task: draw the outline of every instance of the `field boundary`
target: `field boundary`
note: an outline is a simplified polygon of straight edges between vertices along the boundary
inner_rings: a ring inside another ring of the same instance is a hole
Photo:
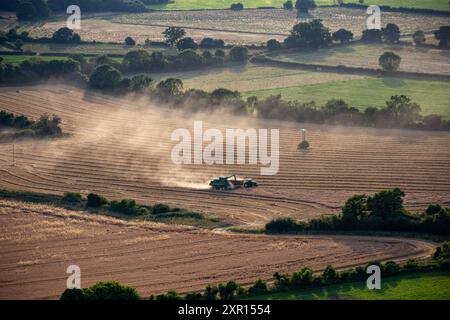
[[[393,76],[424,80],[439,80],[450,81],[450,75],[444,75],[424,73],[402,71],[388,72],[378,69],[345,66],[341,65],[335,66],[330,65],[310,64],[295,62],[283,61],[271,59],[264,55],[259,55],[251,58],[250,61],[255,64],[275,67],[306,70],[308,71],[319,72],[359,75],[374,76]]]

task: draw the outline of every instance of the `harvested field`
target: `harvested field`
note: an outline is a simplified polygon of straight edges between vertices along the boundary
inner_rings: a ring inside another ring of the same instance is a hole
[[[153,5],[146,6],[153,9],[175,10],[206,9],[204,8],[213,9],[218,8],[225,9],[229,8],[232,3],[235,3],[235,0],[184,0],[180,1],[175,1],[169,4]],[[449,10],[447,0],[365,0],[364,3],[368,5],[387,5],[393,7],[422,8],[440,10]],[[250,8],[265,7],[269,6],[281,8],[285,0],[242,0],[241,2],[245,8]],[[315,0],[316,5],[335,5],[337,1],[333,0]],[[359,0],[348,0],[344,3],[359,3]]]
[[[232,11],[228,10],[176,11],[155,12],[115,16],[111,21],[127,24],[136,24],[156,26],[177,26],[190,28],[211,29],[221,31],[255,32],[260,33],[288,35],[295,24],[311,19],[321,19],[325,25],[333,32],[341,28],[351,30],[358,38],[366,27],[367,14],[365,10],[322,7],[311,11],[309,17],[299,19],[295,10],[290,11],[281,9]],[[448,25],[450,21],[449,17],[404,13],[382,12],[382,25],[393,23],[397,24],[403,34],[411,34],[418,30],[429,31],[437,29],[443,25]]]
[[[298,19],[295,11],[289,11],[281,9],[232,11],[228,10],[176,11],[164,11],[136,14],[103,16],[83,19],[82,28],[79,32],[83,40],[110,41],[122,42],[127,36],[131,36],[142,44],[147,38],[156,41],[163,40],[162,33],[167,26],[177,26],[184,27],[188,36],[198,41],[206,37],[219,38],[228,43],[262,43],[273,38],[283,40],[295,24],[310,19],[322,19],[324,24],[333,32],[341,28],[345,28],[352,31],[358,38],[366,26],[367,13],[361,9],[327,8],[318,8],[310,13],[310,17]],[[382,16],[382,24],[395,23],[399,26],[402,34],[411,34],[418,30],[432,31],[450,23],[450,17],[401,13],[384,12]],[[66,22],[64,19],[37,24],[27,24],[22,27],[29,32],[34,37],[49,36],[58,29],[65,26]]]
[[[353,67],[359,67],[376,69],[380,68],[378,60],[381,55],[385,52],[390,51],[395,53],[401,57],[400,71],[437,74],[450,75],[450,51],[444,50],[425,48],[417,48],[414,46],[390,45],[369,45],[359,44],[357,45],[347,46],[302,53],[291,51],[281,54],[277,54],[272,57],[277,60],[312,64],[333,65],[341,65]]]
[[[84,19],[82,29],[78,31],[83,40],[90,41],[94,40],[104,42],[123,42],[126,37],[130,36],[141,44],[147,39],[155,41],[162,41],[163,37],[162,32],[167,28],[163,26],[152,26],[114,23],[108,20],[98,19]],[[223,39],[226,43],[253,44],[263,43],[272,38],[276,38],[281,41],[285,36],[276,36],[254,33],[228,32],[224,31],[197,29],[186,29],[186,36],[192,37],[194,40],[199,41],[206,37]],[[23,27],[28,30],[31,36],[37,37],[50,36],[58,29],[65,26],[65,21],[56,21],[52,22],[48,22],[41,26]]]
[[[17,189],[60,194],[65,191],[96,192],[111,198],[133,198],[142,203],[164,202],[174,206],[212,213],[235,225],[260,226],[275,217],[290,216],[300,219],[306,219],[336,212],[346,198],[356,193],[368,193],[398,186],[407,193],[406,207],[417,211],[432,202],[450,205],[450,133],[351,128],[256,120],[222,114],[181,114],[167,108],[156,108],[144,99],[119,99],[68,87],[44,87],[1,88],[0,93],[0,109],[36,117],[44,113],[57,114],[63,118],[65,131],[72,133],[71,138],[48,141],[24,141],[15,144],[17,166],[11,166],[11,143],[0,143],[0,188]],[[204,128],[274,128],[280,128],[280,168],[276,176],[260,176],[260,167],[253,165],[174,165],[169,155],[175,143],[170,140],[171,133],[177,128],[192,130],[194,120],[204,120]],[[256,178],[260,185],[257,189],[228,192],[215,192],[208,189],[208,181],[217,176],[231,173]],[[313,147],[307,153],[299,153],[296,148],[300,138],[299,128],[308,128],[308,139]]]
[[[146,223],[135,224],[102,217],[89,216],[50,207],[12,202],[0,201],[0,299],[56,299],[65,289],[67,276],[66,268],[73,263],[81,267],[81,286],[88,287],[98,281],[116,280],[136,288],[144,296],[173,289],[182,292],[201,290],[207,285],[232,280],[245,284],[249,284],[259,278],[270,279],[275,271],[294,272],[307,265],[317,271],[332,263],[338,268],[346,268],[366,263],[371,260],[400,260],[430,256],[434,249],[433,243],[409,239],[339,236],[277,236],[228,234]]]

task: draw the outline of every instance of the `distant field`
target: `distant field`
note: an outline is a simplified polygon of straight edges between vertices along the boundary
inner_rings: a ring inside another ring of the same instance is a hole
[[[401,71],[444,74],[450,75],[450,51],[424,48],[417,48],[413,46],[383,45],[367,45],[360,44],[344,47],[338,47],[311,52],[301,52],[295,51],[288,53],[273,55],[272,57],[277,60],[314,64],[333,65],[340,65],[379,69],[378,59],[385,51],[393,51],[402,58],[400,68]]]
[[[32,58],[37,58],[36,56],[26,55],[0,55],[0,56],[3,60],[3,62],[13,64],[19,64],[23,61]],[[66,57],[52,56],[39,56],[40,59],[48,61],[49,60],[62,60],[67,59]]]
[[[224,68],[211,69],[200,71],[183,72],[166,74],[153,75],[155,79],[174,77],[182,79],[185,88],[196,88],[211,91],[220,87],[224,87],[231,90],[238,90],[242,92],[257,90],[265,90],[277,88],[282,88],[294,86],[301,86],[311,84],[317,84],[343,80],[364,79],[360,76],[348,75],[343,75],[331,73],[319,73],[296,70],[292,70],[281,68],[265,67],[249,64],[246,66],[239,66]]]
[[[282,88],[259,90],[245,92],[243,96],[248,96],[255,95],[259,97],[266,97],[272,94],[281,94],[286,100],[297,100],[305,102],[313,100],[320,104],[324,104],[329,100],[335,98],[341,98],[353,106],[363,109],[370,106],[377,107],[384,107],[387,100],[393,95],[403,94],[410,97],[421,106],[423,114],[440,114],[450,119],[450,82],[418,80],[394,78],[388,78],[368,77],[363,79],[339,81],[318,84],[306,85],[300,85]]]
[[[421,105],[424,114],[437,113],[450,118],[450,82],[387,78],[368,77],[356,75],[348,75],[332,73],[312,72],[282,68],[257,66],[249,63],[246,67],[237,67],[218,69],[212,69],[201,71],[152,75],[155,80],[170,77],[182,78],[185,88],[196,88],[209,91],[222,87],[232,90],[239,90],[246,97],[253,95],[263,98],[273,94],[281,94],[285,100],[297,100],[305,102],[313,100],[320,104],[324,104],[329,100],[335,98],[341,98],[353,105],[362,109],[371,106],[384,107],[386,102],[392,95],[405,94]]]
[[[163,40],[162,32],[169,26],[178,26],[186,28],[186,35],[198,41],[206,37],[219,38],[230,44],[241,43],[263,43],[272,38],[282,41],[289,33],[293,25],[299,22],[295,11],[289,11],[281,9],[265,10],[258,10],[235,11],[225,10],[184,11],[153,12],[138,14],[113,15],[92,18],[85,18],[82,23],[82,28],[79,32],[83,40],[92,40],[106,42],[123,42],[127,36],[131,36],[141,44],[147,39],[158,41]],[[319,8],[311,12],[311,17],[323,20],[324,24],[333,31],[343,28],[350,29],[358,38],[365,28],[367,16],[365,10],[359,10],[339,8]],[[431,31],[441,26],[450,24],[450,18],[438,16],[398,13],[383,13],[382,24],[393,23],[398,24],[403,34],[410,34],[418,30]],[[49,36],[55,31],[65,25],[65,21],[57,20],[39,24],[24,25],[21,29],[29,31],[31,35],[36,37]]]
[[[237,2],[234,0],[177,0],[173,3],[165,5],[154,5],[148,6],[149,8],[160,9],[181,9],[185,10],[190,9],[195,9],[206,8],[210,9],[223,8],[229,8],[231,4]],[[449,10],[447,0],[366,0],[364,4],[388,5],[392,7],[426,8],[440,10]],[[238,2],[243,3],[246,8],[253,8],[267,6],[281,7],[285,0],[242,0]],[[321,5],[326,5],[335,4],[335,1],[331,0],[315,0],[316,4]],[[348,3],[357,3],[357,0],[349,0]]]
[[[352,300],[450,300],[450,272],[432,272],[428,273],[420,273],[398,276],[382,279],[382,290],[368,290],[366,286],[365,282],[359,282],[330,286],[323,288],[318,288],[307,290],[290,291],[253,297],[251,299],[258,300],[327,300],[331,299]]]
[[[55,44],[33,43],[25,43],[22,49],[26,51],[41,52],[39,53],[46,52],[73,53],[94,54],[118,54],[125,55],[129,50],[140,49],[144,48],[140,46],[132,47],[127,46],[120,44],[83,44],[77,45]],[[161,48],[146,48],[146,50],[151,51],[167,51],[167,49]]]
[[[296,11],[289,11],[281,9],[265,10],[255,10],[236,11],[226,10],[180,11],[153,12],[138,14],[123,15],[111,17],[112,21],[127,24],[133,24],[163,26],[172,25],[185,27],[259,33],[288,34],[294,25],[299,22]],[[311,17],[323,20],[324,25],[335,31],[341,28],[349,29],[358,37],[366,27],[367,14],[365,10],[340,8],[331,8],[318,8],[311,12]],[[439,26],[450,24],[450,18],[437,16],[386,12],[382,16],[382,24],[394,23],[398,24],[403,34],[410,34],[420,29],[426,31],[436,30]]]

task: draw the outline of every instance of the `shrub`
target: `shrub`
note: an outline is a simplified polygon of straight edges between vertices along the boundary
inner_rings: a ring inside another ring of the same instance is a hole
[[[62,27],[53,33],[52,37],[52,41],[56,43],[79,43],[81,39],[79,35],[75,33],[74,32],[73,30],[66,27]]]
[[[165,213],[170,211],[170,207],[168,205],[160,203],[158,203],[154,205],[153,204],[151,212],[152,214],[156,214]]]
[[[378,29],[366,29],[368,30],[363,30],[362,37],[362,41],[368,43],[382,42],[382,31]]]
[[[113,67],[109,65],[102,65],[97,67],[91,75],[89,81],[89,85],[94,88],[101,89],[114,89],[118,87],[122,79],[122,75],[118,70]]]
[[[176,45],[177,49],[181,51],[184,50],[190,49],[193,50],[197,50],[198,48],[198,44],[190,37],[186,37],[179,40]]]
[[[93,193],[89,193],[87,197],[87,206],[90,207],[99,207],[105,204],[107,204],[107,200],[103,197]]]
[[[225,47],[225,44],[223,40],[219,39],[207,38],[203,38],[205,39],[202,39],[199,46],[201,47],[199,48],[221,48]]]
[[[110,206],[110,210],[114,211],[128,215],[145,215],[149,213],[149,212],[146,208],[138,206],[135,201],[136,200],[127,199],[123,199],[119,201],[111,201]]]
[[[283,8],[287,10],[292,10],[294,6],[293,7],[293,2],[290,0],[289,0],[284,3],[283,4]]]
[[[298,225],[296,221],[291,218],[279,218],[271,221],[266,224],[265,228],[267,232],[279,233],[283,233],[297,231],[301,231],[302,229],[300,225]]]
[[[131,37],[126,37],[125,41],[125,45],[130,46],[134,46],[136,45],[136,41]]]
[[[241,62],[246,62],[248,59],[248,49],[244,46],[235,46],[230,50],[229,54],[232,61]]]
[[[267,46],[268,50],[273,51],[277,50],[281,48],[281,44],[278,40],[274,39],[271,39],[267,41]]]
[[[233,10],[242,10],[244,9],[244,5],[241,3],[233,3],[232,5],[231,3],[230,9]]]
[[[223,50],[219,49],[217,49],[214,54],[216,57],[224,58],[225,56],[225,52]]]
[[[352,32],[348,30],[342,28],[332,34],[332,37],[334,41],[340,41],[341,43],[342,44],[350,42],[353,38],[354,36]]]
[[[388,71],[394,71],[398,70],[401,61],[401,57],[396,54],[392,52],[384,52],[379,58],[379,64],[382,68],[383,70]]]
[[[418,31],[416,31],[413,35],[413,39],[414,43],[418,46],[422,45],[426,42],[426,38],[424,32],[420,30]]]
[[[339,275],[335,268],[333,266],[329,265],[328,265],[323,272],[322,276],[324,281],[326,284],[330,284],[335,282],[339,279]]]
[[[399,41],[400,37],[400,31],[399,27],[396,24],[390,23],[388,24],[387,24],[385,28],[382,28],[382,36],[385,40],[387,42],[392,43],[396,43]]]
[[[252,295],[254,295],[265,294],[268,290],[267,283],[264,281],[260,279],[259,279],[248,289],[248,293]]]
[[[66,192],[63,196],[61,200],[63,203],[74,204],[80,204],[82,201],[82,197],[80,193],[70,192]]]
[[[162,301],[166,301],[181,300],[182,298],[176,291],[172,290],[170,292],[169,290],[166,294],[158,295],[156,296],[156,300]]]
[[[127,300],[139,300],[142,298],[140,296],[134,288],[126,286],[114,281],[110,282],[99,282],[89,288],[81,289],[66,289],[63,293],[60,298],[62,300]]]
[[[393,275],[399,272],[401,268],[400,265],[399,265],[393,261],[389,261],[384,264],[384,273],[388,275]]]

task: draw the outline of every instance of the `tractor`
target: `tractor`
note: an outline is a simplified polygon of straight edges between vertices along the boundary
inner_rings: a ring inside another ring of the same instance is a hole
[[[222,176],[210,181],[210,185],[213,189],[218,190],[231,190],[236,189],[242,187],[246,188],[250,188],[257,187],[258,185],[256,181],[251,178],[237,179],[235,174],[230,176]]]

